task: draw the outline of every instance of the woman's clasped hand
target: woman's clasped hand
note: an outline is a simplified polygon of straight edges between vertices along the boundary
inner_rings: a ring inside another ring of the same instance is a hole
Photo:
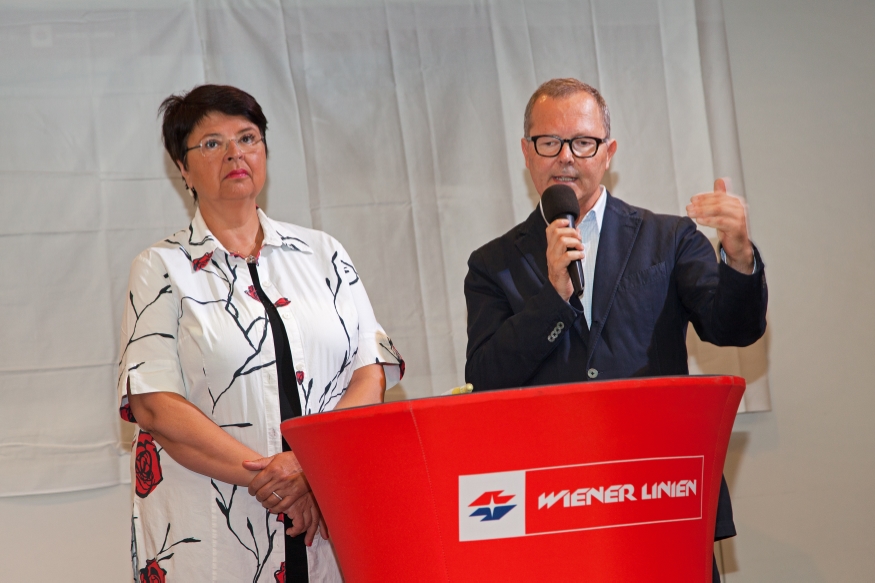
[[[328,539],[328,530],[302,469],[293,452],[283,452],[273,456],[243,462],[243,467],[248,470],[260,472],[249,483],[248,492],[258,500],[264,508],[275,514],[286,514],[291,520],[293,526],[286,530],[286,535],[294,537],[306,532],[305,542],[309,547],[318,528],[323,539]]]

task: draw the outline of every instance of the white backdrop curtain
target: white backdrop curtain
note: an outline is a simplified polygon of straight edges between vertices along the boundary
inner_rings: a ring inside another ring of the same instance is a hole
[[[729,175],[740,195],[743,187],[720,0],[309,0],[103,0],[12,2],[0,2],[0,274],[0,496],[97,487],[127,480],[126,431],[116,412],[115,383],[119,327],[130,260],[144,247],[186,225],[193,211],[178,173],[161,148],[157,107],[164,98],[205,82],[237,85],[257,97],[269,120],[268,184],[259,202],[273,218],[323,229],[338,238],[353,256],[380,320],[407,360],[407,377],[388,399],[431,396],[463,383],[466,317],[462,286],[469,252],[527,217],[536,200],[519,151],[524,105],[537,84],[555,76],[574,76],[599,87],[609,102],[619,150],[606,183],[616,196],[659,212],[681,214],[690,195],[710,189],[714,176]],[[692,370],[745,375],[751,385],[742,410],[769,408],[764,343],[745,350],[716,349],[690,339]]]

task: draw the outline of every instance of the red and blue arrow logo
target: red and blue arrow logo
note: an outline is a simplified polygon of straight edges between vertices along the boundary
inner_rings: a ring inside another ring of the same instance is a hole
[[[515,504],[506,504],[516,495],[502,495],[504,491],[501,490],[497,491],[486,491],[470,504],[469,507],[477,507],[469,517],[482,516],[481,522],[499,520],[515,507]]]

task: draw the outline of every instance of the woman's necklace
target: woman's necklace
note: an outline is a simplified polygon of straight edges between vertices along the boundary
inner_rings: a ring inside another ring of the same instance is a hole
[[[232,250],[228,250],[232,255],[237,257],[242,258],[246,261],[247,264],[252,264],[257,263],[257,258],[258,253],[256,254],[250,254],[247,256]]]
[[[264,237],[262,228],[259,222],[255,236],[254,245],[250,246],[244,244],[241,247],[233,246],[239,248],[244,248],[255,249],[255,253],[248,253],[245,255],[230,248],[232,246],[224,244],[227,242],[233,242],[227,240],[223,237],[217,237],[223,244],[226,250],[230,252],[233,255],[244,259],[247,264],[256,264],[263,242]],[[234,230],[229,230],[228,235],[232,234]],[[209,229],[209,222],[206,221]],[[234,237],[232,238],[235,240],[238,238]]]
[[[227,250],[234,256],[241,258],[245,260],[247,264],[253,264],[257,263],[258,255],[259,253],[254,254],[250,254],[246,256],[233,250]]]
[[[260,252],[258,251],[254,254],[248,254],[248,256],[244,256],[244,255],[235,251],[231,251],[231,253],[239,257],[245,258],[246,264],[253,264],[257,263],[257,257]],[[259,230],[256,236],[255,243],[255,248],[260,250],[261,246],[263,242],[263,233],[259,225]]]

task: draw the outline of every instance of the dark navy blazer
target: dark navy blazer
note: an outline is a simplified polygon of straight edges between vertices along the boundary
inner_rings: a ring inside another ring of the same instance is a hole
[[[472,253],[464,286],[468,312],[468,339],[465,375],[476,391],[585,381],[688,374],[686,336],[688,322],[692,322],[700,338],[717,345],[748,346],[764,334],[766,323],[767,290],[762,260],[755,248],[756,269],[752,275],[744,275],[717,261],[712,245],[688,217],[660,215],[627,204],[607,194],[593,284],[592,322],[589,326],[575,297],[576,308],[563,300],[547,280],[545,221],[537,207],[526,221]],[[735,535],[729,496],[723,483],[718,511],[717,539]]]

